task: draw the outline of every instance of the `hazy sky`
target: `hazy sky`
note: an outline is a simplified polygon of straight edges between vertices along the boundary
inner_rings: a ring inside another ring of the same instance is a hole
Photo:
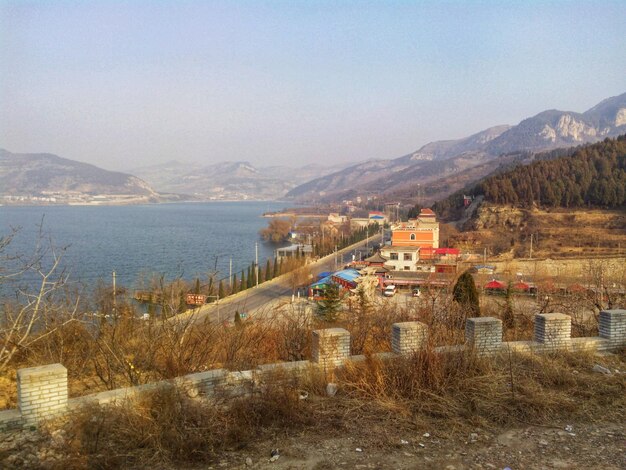
[[[495,2],[323,1],[0,1],[0,147],[16,152],[48,152],[118,170],[172,160],[212,162],[245,159],[256,165],[326,163],[402,156],[433,140],[462,137],[497,124],[511,124],[550,108],[583,111],[605,98],[626,92],[626,1]]]

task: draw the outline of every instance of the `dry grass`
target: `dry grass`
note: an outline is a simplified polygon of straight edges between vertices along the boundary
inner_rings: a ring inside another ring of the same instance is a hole
[[[294,432],[326,437],[356,434],[373,438],[381,445],[395,440],[384,436],[426,425],[431,429],[462,430],[477,426],[496,426],[601,420],[619,422],[626,411],[626,377],[619,374],[608,376],[591,372],[593,364],[599,361],[613,368],[625,369],[626,355],[599,358],[589,354],[538,356],[523,354],[483,359],[466,352],[438,354],[429,349],[406,357],[383,361],[372,357],[360,362],[349,363],[334,376],[340,388],[336,397],[326,397],[324,376],[311,370],[300,379],[280,374],[265,378],[262,385],[246,396],[220,395],[210,400],[191,399],[173,387],[148,394],[119,406],[92,406],[83,409],[64,425],[68,440],[65,459],[58,468],[147,468],[159,464],[187,465],[214,462],[223,452],[240,450],[261,441],[274,441]],[[305,389],[310,394],[307,400],[299,399],[299,391]]]
[[[439,354],[426,350],[393,362],[369,359],[363,363],[348,364],[344,369],[340,379],[347,396],[364,401],[375,413],[386,412],[400,413],[406,417],[452,421],[477,422],[487,424],[541,423],[549,419],[605,419],[611,414],[615,417],[623,416],[626,409],[626,379],[625,375],[605,376],[590,371],[597,358],[587,354],[542,356],[523,354],[505,355],[491,359],[481,359],[466,352]],[[623,371],[625,358],[622,353],[620,361]]]
[[[183,391],[171,387],[145,394],[140,398],[128,401],[121,405],[86,406],[72,415],[64,427],[67,437],[66,459],[58,464],[58,468],[69,469],[80,468],[108,469],[149,467],[169,462],[188,464],[213,461],[220,452],[227,450],[237,450],[245,447],[260,436],[304,426],[310,425],[311,410],[299,398],[298,391],[281,381],[280,386],[268,387],[256,395],[209,402],[191,399]]]

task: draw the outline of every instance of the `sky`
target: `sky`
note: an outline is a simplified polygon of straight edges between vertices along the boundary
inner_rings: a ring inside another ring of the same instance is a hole
[[[332,164],[403,156],[431,141],[464,137],[494,125],[515,124],[548,108],[583,112],[605,98],[626,92],[626,2],[622,1],[226,1],[34,1],[0,0],[0,147],[13,152],[46,152],[113,170],[126,170],[173,160],[204,163],[246,160],[257,166],[278,165]]]

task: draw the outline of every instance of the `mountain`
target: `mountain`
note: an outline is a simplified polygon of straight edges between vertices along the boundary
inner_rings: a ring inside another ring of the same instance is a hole
[[[160,200],[159,195],[144,181],[130,174],[108,171],[92,165],[71,160],[47,153],[30,154],[24,153],[13,153],[0,148],[0,195],[6,203],[23,203],[46,202],[56,203],[153,202]]]
[[[320,166],[312,164],[301,167],[274,166],[264,167],[256,167],[247,161],[223,162],[208,165],[170,161],[164,164],[135,168],[129,171],[149,182],[156,190],[173,193],[189,194],[198,199],[263,199],[268,200],[281,198],[292,188],[312,178],[341,169],[349,164],[326,167],[320,173]]]
[[[388,190],[398,190],[400,186],[407,186],[426,183],[447,174],[452,173],[483,162],[490,155],[483,150],[489,142],[508,130],[509,126],[500,126],[490,128],[463,139],[432,142],[412,153],[392,160],[372,160],[354,165],[332,174],[312,180],[291,190],[286,197],[304,200],[339,199],[352,196],[358,192],[376,192],[383,193]]]
[[[486,178],[474,189],[474,194],[484,196],[485,201],[528,208],[533,206],[552,207],[587,207],[591,206],[609,208],[622,207],[626,205],[626,134],[615,139],[610,139],[580,148],[570,156],[547,160],[543,159],[530,164],[518,166],[506,172]]]
[[[496,126],[462,139],[431,142],[413,153],[391,160],[375,160],[351,166],[340,171],[312,180],[289,191],[287,197],[303,201],[324,201],[350,198],[357,194],[395,195],[415,189],[417,185],[431,184],[459,172],[465,172],[474,167],[478,170],[471,173],[476,177],[482,177],[490,172],[489,162],[507,154],[528,151],[534,152],[594,142],[626,132],[626,93],[607,99],[583,113],[553,110],[545,111],[522,121],[516,126]]]

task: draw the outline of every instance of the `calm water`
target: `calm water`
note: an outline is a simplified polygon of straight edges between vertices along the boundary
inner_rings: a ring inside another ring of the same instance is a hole
[[[153,273],[163,274],[169,281],[179,276],[190,280],[197,276],[205,280],[209,272],[219,271],[218,278],[228,277],[229,260],[232,256],[233,272],[238,273],[255,259],[255,242],[259,242],[259,264],[264,267],[266,259],[272,257],[276,246],[261,241],[257,232],[268,224],[261,214],[269,210],[278,210],[285,207],[284,203],[250,202],[213,202],[131,206],[86,207],[80,206],[0,207],[0,235],[8,234],[12,226],[22,228],[9,248],[12,253],[32,253],[42,218],[44,231],[52,236],[55,246],[68,246],[63,263],[70,271],[71,279],[90,284],[101,278],[110,283],[112,271],[116,271],[119,284],[129,287],[141,287],[141,280]]]

